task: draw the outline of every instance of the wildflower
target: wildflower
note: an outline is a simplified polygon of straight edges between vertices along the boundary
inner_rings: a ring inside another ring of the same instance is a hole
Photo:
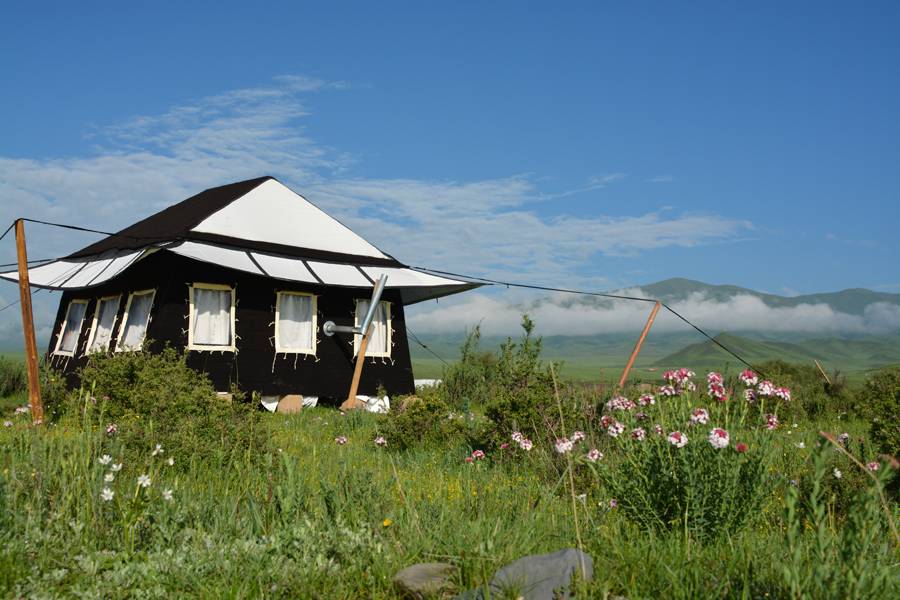
[[[777,428],[779,424],[778,418],[773,414],[765,414],[766,424],[766,429],[773,430]]]
[[[152,456],[156,456],[164,453],[164,451],[161,445],[162,444],[156,444],[154,449],[152,452]]]
[[[716,372],[710,372],[707,376],[707,381],[710,385],[714,384],[721,385],[724,381],[723,377],[720,373]]]
[[[521,442],[519,444],[522,450],[526,451],[530,451],[532,449],[533,445],[533,444],[530,439],[524,438],[523,438]]]
[[[710,383],[708,387],[708,395],[713,398],[720,402],[724,402],[728,400],[727,393],[724,387],[721,383]]]
[[[348,441],[346,436],[341,435],[334,438],[335,443],[339,445],[345,445]]]
[[[162,491],[162,496],[165,501],[172,501],[173,499],[173,492],[172,490],[167,488]]]
[[[752,404],[756,401],[757,395],[754,389],[749,388],[744,390],[744,397],[747,402]]]
[[[519,444],[524,438],[523,434],[518,431],[512,432],[511,439]]]
[[[104,477],[105,482],[109,483],[113,482],[115,478],[115,474],[113,472],[109,472],[111,473],[107,473]]]
[[[605,404],[606,410],[611,412],[616,410],[623,411],[627,411],[631,410],[635,407],[635,403],[623,396],[616,396],[611,399]]]
[[[625,431],[625,427],[621,422],[615,421],[607,430],[607,432],[610,436],[615,438],[619,436],[619,435]]]
[[[24,414],[29,412],[29,408],[25,406],[19,406],[21,407],[16,407],[14,414],[18,415],[19,414]]]
[[[833,471],[833,476],[837,479],[841,479],[842,477],[842,473],[839,469],[835,468]]]
[[[785,401],[791,401],[791,393],[788,387],[779,387],[774,390],[774,396],[775,396]]]
[[[481,450],[476,450],[472,452],[472,457],[477,460],[481,460],[481,459],[485,458],[485,453]]]
[[[465,458],[465,462],[468,463],[472,463],[474,462],[474,458],[472,456],[468,456]]]
[[[775,386],[770,380],[764,380],[758,384],[757,390],[758,396],[768,397],[774,395],[775,390]]]
[[[107,487],[104,487],[100,493],[100,497],[103,501],[107,502],[112,500],[115,494],[114,491]]]
[[[510,445],[506,442],[502,442],[499,447],[501,449],[499,450],[504,450],[508,449]]]
[[[174,458],[170,457],[169,457],[166,462],[168,466],[174,466]]]
[[[682,391],[694,392],[697,389],[695,384],[691,381],[686,381],[679,386],[677,391],[680,393]]]
[[[596,448],[592,448],[586,455],[587,460],[591,462],[596,462],[604,457],[603,453]]]
[[[383,447],[387,445],[387,442],[384,436],[379,436],[374,439],[374,441],[375,445]]]
[[[874,472],[879,470],[880,466],[879,462],[873,461],[872,462],[868,462],[866,466],[869,470]]]
[[[663,385],[658,390],[659,394],[668,397],[673,397],[679,395],[674,386],[670,385]]]
[[[679,431],[672,431],[667,437],[669,443],[679,448],[684,447],[688,443],[688,439],[686,435]]]
[[[560,438],[556,440],[555,447],[557,452],[561,454],[565,454],[569,452],[573,449],[573,442],[566,438]]]
[[[138,485],[141,487],[146,488],[151,485],[151,480],[149,476],[145,474],[141,474],[138,479]]]
[[[615,498],[611,498],[608,503],[609,509],[612,510],[617,508],[618,504],[616,499]]]
[[[639,441],[645,440],[646,436],[646,431],[643,427],[639,427],[632,429],[631,434],[632,439]]]
[[[643,420],[647,420],[650,416],[646,413],[642,412],[639,412],[635,414],[635,419],[640,421]]]
[[[582,431],[574,431],[571,437],[571,442],[576,443],[585,439],[586,438],[586,434]]]
[[[802,441],[794,445],[800,449],[804,449],[805,447],[805,443]]]
[[[602,428],[607,429],[613,424],[614,420],[611,416],[605,415],[603,415],[600,420],[600,424]]]
[[[697,408],[692,411],[690,418],[691,425],[695,425],[700,424],[704,425],[708,423],[709,419],[709,414],[707,410],[703,408]]]
[[[758,377],[753,371],[749,369],[745,369],[739,376],[740,381],[746,386],[755,386],[758,382]]]
[[[744,453],[748,451],[748,447],[746,443],[736,443],[735,448],[736,452],[740,453]]]
[[[10,427],[13,425],[12,421],[7,420],[3,422],[5,427]]]
[[[385,518],[382,522],[382,526],[385,528],[390,527],[393,523],[393,521],[389,518]]]
[[[115,473],[119,472],[120,471],[122,467],[122,463],[115,463],[117,464],[113,464],[110,466],[110,470]]]
[[[647,393],[639,397],[637,403],[642,406],[649,406],[655,404],[655,395]]]
[[[655,433],[658,435],[663,435],[664,431],[661,425],[657,424],[653,427]]]
[[[102,465],[108,465],[112,461],[112,457],[107,454],[103,454],[98,460],[98,462]]]
[[[850,437],[850,435],[846,432],[844,432],[837,437],[838,442],[843,445],[845,446],[849,443]]]
[[[730,438],[728,433],[726,430],[719,428],[715,428],[710,431],[708,438],[709,443],[716,449],[722,449],[728,446]]]
[[[118,430],[117,426],[115,423],[111,423],[107,425],[106,430],[106,434],[109,436],[113,436],[117,434]]]

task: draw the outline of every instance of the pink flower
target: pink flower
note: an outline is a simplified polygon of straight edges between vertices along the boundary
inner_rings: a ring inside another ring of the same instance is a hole
[[[716,449],[722,449],[728,446],[729,442],[729,435],[726,430],[719,428],[715,428],[710,431],[708,438],[709,443]]]
[[[374,443],[379,446],[383,446],[381,447],[388,445],[386,440],[383,436],[379,436],[374,439]]]
[[[703,408],[697,408],[692,411],[690,419],[691,425],[702,424],[707,424],[709,420],[709,414],[707,410]]]
[[[642,406],[649,406],[655,404],[655,395],[647,393],[649,394],[644,394],[639,397],[637,403]]]
[[[749,388],[744,390],[744,397],[747,402],[752,404],[756,402],[757,396],[755,389]]]
[[[576,443],[585,439],[586,439],[586,434],[582,431],[574,431],[571,437],[571,442]]]
[[[869,470],[874,472],[879,470],[880,466],[879,462],[873,461],[872,462],[868,462],[866,466]]]
[[[686,435],[679,431],[672,431],[667,437],[668,442],[678,448],[684,447],[688,443],[688,439]]]
[[[666,397],[673,397],[678,395],[678,391],[671,385],[663,385],[658,390],[659,394]]]
[[[744,385],[750,387],[756,385],[758,381],[758,377],[751,369],[746,369],[739,374],[739,378]]]
[[[723,402],[727,401],[727,393],[724,387],[721,383],[710,383],[708,387],[708,396],[715,398],[718,402]]]
[[[757,389],[758,396],[768,397],[773,395],[775,391],[775,387],[773,383],[769,380],[765,380],[760,382]]]
[[[522,438],[522,439],[519,443],[520,448],[525,451],[529,451],[533,448],[533,444],[530,439],[526,438]]]
[[[663,435],[664,431],[662,426],[658,424],[655,424],[653,430],[654,428],[654,432],[658,435]]]
[[[773,430],[777,428],[779,424],[779,420],[775,415],[771,414],[765,415],[766,423],[766,429]]]
[[[735,451],[739,453],[743,453],[747,452],[748,448],[747,444],[740,442],[742,443],[737,443],[735,446]]]
[[[600,420],[600,424],[602,428],[607,429],[611,426],[614,421],[612,417],[607,415],[603,415]]]
[[[557,452],[561,454],[565,454],[569,452],[573,449],[573,442],[566,438],[560,438],[556,440],[555,447]]]
[[[716,372],[710,372],[707,376],[707,380],[708,384],[715,384],[720,385],[724,382],[723,377],[720,373]]]
[[[621,422],[615,421],[607,430],[608,435],[614,438],[616,438],[625,431],[625,427]]]
[[[615,498],[611,498],[608,503],[610,511],[611,510],[616,509],[618,505],[617,501]]]
[[[838,442],[845,446],[849,443],[850,437],[849,433],[844,432],[837,437]]]
[[[485,453],[481,450],[474,450],[472,454],[472,458],[478,460],[484,459],[485,457]]]
[[[343,436],[338,436],[333,440],[339,445],[345,445],[348,441],[347,437]]]
[[[785,387],[779,387],[774,390],[774,395],[779,398],[785,401],[791,401],[791,393],[789,389]]]
[[[502,442],[499,447],[500,447],[501,450],[505,450],[509,448],[510,444],[506,442]]]
[[[524,438],[523,434],[518,431],[512,432],[511,439],[519,444]]]
[[[646,420],[650,417],[649,416],[648,414],[643,412],[639,412],[635,414],[635,419],[639,421]]]
[[[586,455],[587,460],[591,462],[596,462],[603,458],[603,454],[597,448],[592,448]]]
[[[111,423],[107,425],[106,430],[106,434],[109,436],[113,436],[117,434],[118,430],[117,426],[115,423]]]
[[[465,457],[465,462],[468,463],[472,463],[474,462],[474,458],[472,456],[469,456]]]
[[[608,401],[605,406],[607,411],[627,411],[631,410],[635,407],[635,403],[623,396],[616,396]]]
[[[632,439],[639,441],[643,441],[646,437],[646,429],[639,427],[632,429],[631,434]]]

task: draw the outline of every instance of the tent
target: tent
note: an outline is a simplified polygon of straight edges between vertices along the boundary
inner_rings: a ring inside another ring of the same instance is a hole
[[[322,335],[322,325],[327,321],[346,326],[358,325],[367,311],[374,281],[387,274],[387,285],[374,317],[359,393],[372,395],[381,387],[390,394],[413,393],[413,378],[405,325],[404,306],[478,287],[478,283],[438,276],[411,268],[379,249],[271,176],[210,188],[61,259],[28,269],[31,286],[63,291],[48,351],[49,362],[76,385],[78,370],[97,352],[159,351],[167,345],[186,351],[189,366],[207,373],[219,391],[228,391],[232,385],[269,396],[294,394],[340,398],[347,392],[361,336],[349,334]],[[17,282],[17,272],[6,272],[1,277]]]

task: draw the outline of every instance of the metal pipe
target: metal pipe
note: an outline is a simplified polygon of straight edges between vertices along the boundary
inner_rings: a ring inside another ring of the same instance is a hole
[[[345,326],[337,325],[332,321],[328,321],[323,324],[323,333],[328,336],[332,336],[336,333],[348,333],[364,335],[373,319],[387,281],[387,275],[382,275],[376,282],[368,310],[361,324],[357,326]]]

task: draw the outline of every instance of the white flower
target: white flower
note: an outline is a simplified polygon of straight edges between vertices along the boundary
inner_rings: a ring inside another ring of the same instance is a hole
[[[794,445],[800,449],[804,449],[805,447],[805,443],[802,441]]]
[[[345,445],[348,441],[346,436],[336,436],[334,440],[336,444],[341,445]]]
[[[631,434],[632,438],[638,441],[643,441],[646,437],[646,431],[643,427],[640,427],[632,429]]]
[[[679,431],[672,431],[667,437],[669,443],[679,448],[684,447],[688,443],[688,439],[686,435]]]
[[[111,472],[107,473],[104,477],[104,481],[108,483],[109,483],[113,482],[115,478],[115,474]]]
[[[13,425],[12,421],[6,420],[4,422],[4,426],[6,427],[10,427]]]
[[[592,448],[586,455],[587,460],[591,462],[595,462],[603,458],[604,454],[595,448]]]
[[[174,458],[170,457],[169,457],[166,462],[169,466],[174,466]]]
[[[387,444],[385,437],[381,436],[379,436],[375,438],[374,443],[379,446],[386,446]]]
[[[521,449],[525,451],[529,451],[532,449],[533,445],[532,441],[530,439],[526,438],[522,438],[522,439],[519,443]]]
[[[113,499],[115,493],[110,488],[104,487],[100,493],[100,497],[103,501],[107,502]]]
[[[108,465],[112,461],[112,457],[107,454],[103,454],[98,460],[98,462],[102,465]]]
[[[586,434],[582,431],[574,431],[571,437],[571,441],[574,443],[586,439]]]
[[[152,456],[156,456],[164,453],[164,451],[161,445],[162,444],[156,444],[154,449],[152,453]]]
[[[151,484],[151,480],[149,476],[145,474],[141,474],[138,479],[138,483],[141,487],[146,488],[150,486]]]
[[[122,463],[115,463],[117,464],[113,464],[110,466],[110,470],[115,473],[115,472],[119,472],[122,468]]]
[[[512,432],[511,439],[519,444],[524,438],[523,434],[518,431]]]
[[[841,479],[842,477],[842,473],[839,469],[835,468],[833,471],[833,476],[837,479]]]
[[[716,449],[722,449],[728,446],[730,438],[728,433],[726,430],[719,428],[714,428],[709,432],[708,439],[709,443]]]
[[[561,454],[565,454],[569,452],[573,449],[573,442],[566,438],[556,439],[555,447],[557,452]]]
[[[625,425],[615,420],[607,429],[607,433],[612,437],[616,438],[625,431]]]
[[[172,501],[173,499],[173,491],[170,489],[164,489],[162,492],[162,496],[164,500],[168,501]]]
[[[693,410],[690,419],[691,424],[702,424],[704,425],[708,423],[709,419],[709,414],[707,410],[703,408],[698,408]]]

